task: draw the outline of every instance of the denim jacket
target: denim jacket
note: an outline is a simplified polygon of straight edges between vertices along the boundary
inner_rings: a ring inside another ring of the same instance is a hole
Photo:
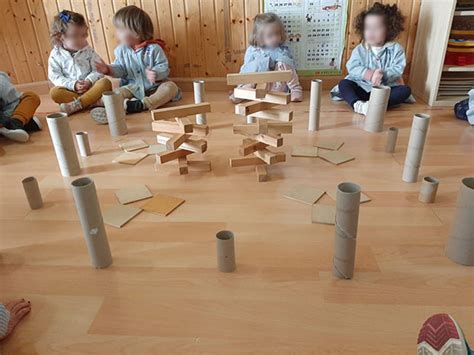
[[[291,66],[295,69],[295,64],[291,53],[288,47],[284,45],[282,45],[276,48],[266,48],[251,46],[247,48],[244,58],[244,63],[240,70],[241,73],[258,72],[274,70],[276,62],[282,62]]]
[[[15,88],[11,83],[9,76],[5,73],[0,71],[0,120],[2,119],[11,118],[11,116],[18,105],[20,100],[21,94]]]

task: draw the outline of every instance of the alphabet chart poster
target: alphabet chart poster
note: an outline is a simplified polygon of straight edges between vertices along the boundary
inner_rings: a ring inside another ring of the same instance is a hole
[[[287,45],[291,50],[300,75],[312,76],[317,74],[330,75],[341,75],[341,62],[345,44],[348,4],[348,0],[264,0],[264,11],[277,13],[284,23],[287,34]]]

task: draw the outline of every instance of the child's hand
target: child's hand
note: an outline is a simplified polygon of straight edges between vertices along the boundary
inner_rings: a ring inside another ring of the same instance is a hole
[[[105,75],[109,75],[110,73],[110,67],[101,59],[95,62],[96,71],[100,73]]]
[[[88,80],[77,80],[75,84],[75,91],[80,94],[82,94],[89,90],[92,85],[92,83]]]
[[[382,84],[383,75],[383,71],[380,69],[376,69],[373,74],[371,80],[372,84],[376,86],[378,86]]]
[[[154,71],[150,68],[146,68],[145,71],[146,76],[148,80],[151,84],[155,84],[157,79],[157,75],[155,71]]]

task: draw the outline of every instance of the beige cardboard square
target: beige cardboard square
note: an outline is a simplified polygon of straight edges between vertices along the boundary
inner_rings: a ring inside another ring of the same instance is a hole
[[[138,185],[119,190],[114,193],[121,204],[126,204],[146,199],[153,197],[153,196],[149,189],[144,185]]]
[[[337,150],[341,148],[343,146],[344,142],[342,141],[320,141],[314,144],[314,146],[322,149],[331,150]]]
[[[333,164],[338,165],[355,159],[355,157],[347,153],[340,151],[333,151],[320,149],[318,153],[320,158],[321,158]]]
[[[311,146],[293,146],[292,154],[290,154],[294,157],[318,157],[318,152],[319,148]]]
[[[321,203],[313,205],[312,210],[312,223],[317,223],[335,225],[336,207],[334,207],[336,206],[320,204]]]
[[[159,214],[167,216],[174,210],[186,201],[177,197],[162,195],[155,195],[154,197],[142,206],[143,210],[152,213]]]
[[[136,140],[133,140],[121,143],[119,146],[122,149],[127,152],[131,152],[132,151],[141,149],[146,148],[149,146],[147,143],[140,139]]]
[[[135,165],[149,155],[145,153],[135,152],[125,152],[113,160],[113,163],[118,163],[131,165]]]
[[[314,187],[303,185],[296,185],[289,191],[284,195],[284,197],[298,201],[304,203],[311,205],[315,204],[320,198],[324,195],[325,191],[318,189]]]
[[[108,209],[103,213],[103,217],[104,223],[112,226],[118,228],[122,227],[140,213],[142,212],[142,209],[133,206],[129,206],[118,204],[120,205],[115,205]]]
[[[367,202],[371,201],[371,198],[364,193],[362,191],[360,197],[360,202],[361,204]],[[336,192],[334,191],[328,191],[327,194],[334,200],[336,200]]]

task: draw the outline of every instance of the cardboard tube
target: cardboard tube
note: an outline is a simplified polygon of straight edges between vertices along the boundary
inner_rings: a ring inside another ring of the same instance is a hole
[[[436,178],[428,176],[424,177],[420,188],[419,197],[419,201],[425,203],[434,203],[435,201],[437,190],[438,190],[439,182]]]
[[[65,113],[54,113],[46,116],[49,129],[52,141],[62,176],[74,176],[80,174],[80,167],[71,132],[69,124],[69,119]]]
[[[92,179],[86,177],[74,180],[71,184],[76,207],[85,238],[92,264],[96,268],[105,268],[112,264],[112,258],[103,221],[103,218],[97,196],[95,185]]]
[[[111,91],[107,91],[109,92],[104,92],[102,97],[105,107],[109,128],[111,136],[119,136],[128,134],[127,127],[125,117],[125,111],[123,105],[123,97],[118,93]]]
[[[311,81],[310,96],[309,116],[308,123],[308,131],[318,131],[320,124],[320,114],[321,98],[322,84],[322,80],[318,79],[314,79]]]
[[[247,116],[246,117],[246,123],[249,124],[255,123],[257,122],[257,118],[249,115]]]
[[[41,194],[37,180],[35,177],[31,176],[23,179],[22,182],[25,193],[26,196],[31,209],[33,210],[41,208],[43,206],[43,202]]]
[[[193,84],[195,103],[200,103],[205,102],[205,84],[204,80],[196,80],[192,82],[194,83]],[[196,124],[200,125],[204,125],[207,124],[206,114],[196,114]]]
[[[88,133],[86,132],[77,132],[75,135],[79,150],[81,156],[86,157],[91,155],[91,150],[89,142]]]
[[[368,105],[368,109],[365,121],[364,130],[370,132],[379,132],[383,131],[384,120],[389,98],[391,89],[387,86],[374,86],[371,91]]]
[[[387,140],[386,145],[385,152],[390,153],[394,153],[395,151],[396,144],[398,135],[398,128],[394,127],[390,127],[387,132]]]
[[[457,200],[456,209],[456,213],[450,233],[446,251],[448,258],[455,262],[463,265],[474,266],[474,177],[465,177],[462,181]]]
[[[236,267],[235,261],[234,238],[234,234],[230,231],[224,231],[226,230],[218,232],[216,235],[217,249],[217,258],[218,270],[221,272],[233,272]]]
[[[409,140],[402,178],[403,181],[408,182],[417,182],[419,170],[421,164],[422,156],[427,133],[431,117],[427,114],[414,114]]]
[[[333,262],[333,273],[337,278],[344,279],[352,279],[354,272],[356,246],[356,242],[358,222],[361,190],[357,184],[347,182],[338,184],[336,198],[336,210],[335,233],[334,255]]]

